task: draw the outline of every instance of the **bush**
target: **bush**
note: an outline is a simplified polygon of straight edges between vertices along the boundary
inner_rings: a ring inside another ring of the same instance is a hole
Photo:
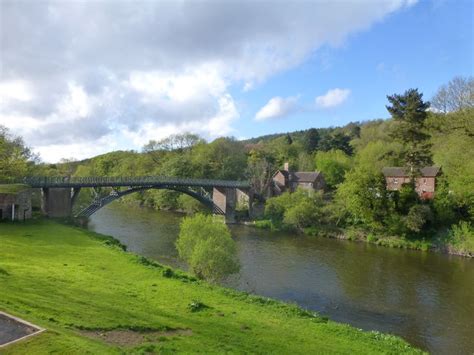
[[[196,216],[184,218],[180,226],[180,232],[176,244],[180,258],[187,262],[192,272],[199,278],[214,282],[218,281],[233,273],[238,272],[239,268],[239,263],[237,257],[237,251],[235,243],[232,239],[228,228],[224,223],[218,222],[211,216],[197,214]]]
[[[191,300],[193,301],[189,304],[188,305],[188,309],[192,312],[198,312],[209,308],[211,308],[198,300]]]
[[[255,221],[255,226],[256,228],[265,229],[274,229],[273,225],[271,220],[259,220]]]
[[[271,220],[273,226],[278,226],[284,228],[294,228],[303,229],[321,224],[323,217],[323,208],[324,204],[322,194],[312,191],[308,191],[303,189],[299,189],[292,193],[286,192],[279,196],[268,199],[265,208],[265,217]]]
[[[377,242],[378,238],[371,233],[367,235],[366,239],[368,242],[373,243]]]
[[[474,254],[474,226],[466,221],[462,221],[457,224],[453,225],[449,233],[449,244],[455,248],[459,252],[463,253]]]
[[[408,214],[405,219],[405,224],[408,229],[413,232],[418,233],[430,222],[433,220],[433,215],[431,210],[428,205],[418,205],[420,204],[410,207]]]
[[[310,199],[304,199],[294,206],[288,208],[284,215],[283,222],[288,225],[293,226],[299,229],[307,228],[316,224],[320,222],[322,214],[321,207],[317,205],[315,201],[311,201]]]

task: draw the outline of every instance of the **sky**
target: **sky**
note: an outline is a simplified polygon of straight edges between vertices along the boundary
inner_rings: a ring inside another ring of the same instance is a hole
[[[428,101],[440,86],[456,76],[474,76],[474,0],[443,0],[245,1],[196,0],[152,1],[14,1],[0,0],[0,123],[24,140],[46,162],[55,162],[63,158],[83,159],[114,150],[140,150],[150,139],[159,140],[173,134],[188,132],[196,133],[209,140],[222,136],[231,136],[241,139],[267,134],[305,129],[343,125],[349,122],[388,117],[386,95],[403,92],[410,88],[418,88]]]

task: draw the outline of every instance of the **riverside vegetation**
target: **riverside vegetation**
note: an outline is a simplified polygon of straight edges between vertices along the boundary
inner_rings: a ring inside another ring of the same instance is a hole
[[[333,236],[372,242],[389,246],[419,249],[436,249],[462,255],[474,255],[474,156],[470,148],[474,146],[474,78],[456,78],[441,88],[433,98],[431,107],[417,90],[408,90],[405,94],[388,96],[391,119],[349,123],[343,127],[315,129],[267,136],[241,141],[230,138],[219,138],[209,143],[195,134],[182,134],[144,144],[142,152],[128,151],[117,151],[81,161],[67,159],[58,164],[42,164],[23,143],[20,138],[14,138],[4,129],[0,129],[0,181],[27,175],[116,176],[163,175],[197,178],[234,179],[249,179],[258,193],[264,193],[271,181],[272,174],[287,161],[293,169],[301,171],[322,171],[330,189],[323,195],[304,196],[299,192],[293,197],[283,196],[267,201],[266,214],[256,225],[277,228],[290,228],[312,234]],[[381,168],[388,166],[404,166],[416,172],[420,167],[431,164],[439,165],[442,170],[438,177],[435,198],[431,201],[420,201],[409,184],[398,192],[386,190]],[[162,209],[180,210],[189,213],[202,212],[203,207],[189,196],[166,190],[150,190],[123,197],[121,201]],[[79,203],[86,203],[91,197],[85,188],[79,196]]]
[[[19,224],[4,223],[0,225],[0,238],[2,245],[0,252],[0,309],[28,320],[48,329],[46,332],[2,349],[3,354],[84,353],[168,353],[172,352],[239,353],[287,353],[300,354],[333,352],[340,353],[422,353],[399,338],[377,332],[366,332],[346,325],[338,324],[296,306],[227,289],[201,281],[180,271],[176,271],[144,258],[125,252],[120,244],[111,238],[52,221],[34,220]]]

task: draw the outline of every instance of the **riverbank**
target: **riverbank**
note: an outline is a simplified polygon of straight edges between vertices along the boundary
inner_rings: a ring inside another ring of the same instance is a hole
[[[223,288],[198,281],[187,275],[123,251],[114,239],[51,221],[42,220],[19,224],[0,224],[0,235],[2,246],[0,250],[0,281],[2,288],[0,295],[0,309],[33,322],[48,330],[44,333],[3,349],[3,353],[103,353],[171,351],[194,352],[312,353],[316,352],[365,353],[397,352],[412,353],[420,352],[399,338],[375,332],[365,332],[349,326],[332,322],[292,305]]]
[[[311,236],[315,236],[367,243],[391,248],[408,249],[412,250],[427,251],[447,254],[470,258],[474,258],[474,250],[471,245],[473,243],[454,243],[450,237],[448,231],[439,231],[435,237],[431,240],[423,239],[415,239],[411,240],[403,237],[393,236],[381,236],[364,230],[360,228],[345,229],[329,226],[324,226],[320,228],[308,228],[301,230],[297,230],[296,232]],[[270,220],[258,220],[260,221],[249,222],[244,224],[257,228],[277,231],[282,229],[274,226]]]

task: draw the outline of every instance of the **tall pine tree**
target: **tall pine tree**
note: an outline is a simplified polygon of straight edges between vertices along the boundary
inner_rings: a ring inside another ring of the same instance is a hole
[[[432,159],[430,139],[430,135],[426,132],[425,123],[428,116],[427,110],[430,106],[430,102],[425,102],[422,98],[423,94],[416,89],[409,89],[402,95],[395,94],[387,97],[391,105],[385,106],[396,122],[395,128],[392,133],[392,137],[403,144],[405,148],[403,158],[406,166],[411,177],[419,176],[421,168],[432,164]]]

